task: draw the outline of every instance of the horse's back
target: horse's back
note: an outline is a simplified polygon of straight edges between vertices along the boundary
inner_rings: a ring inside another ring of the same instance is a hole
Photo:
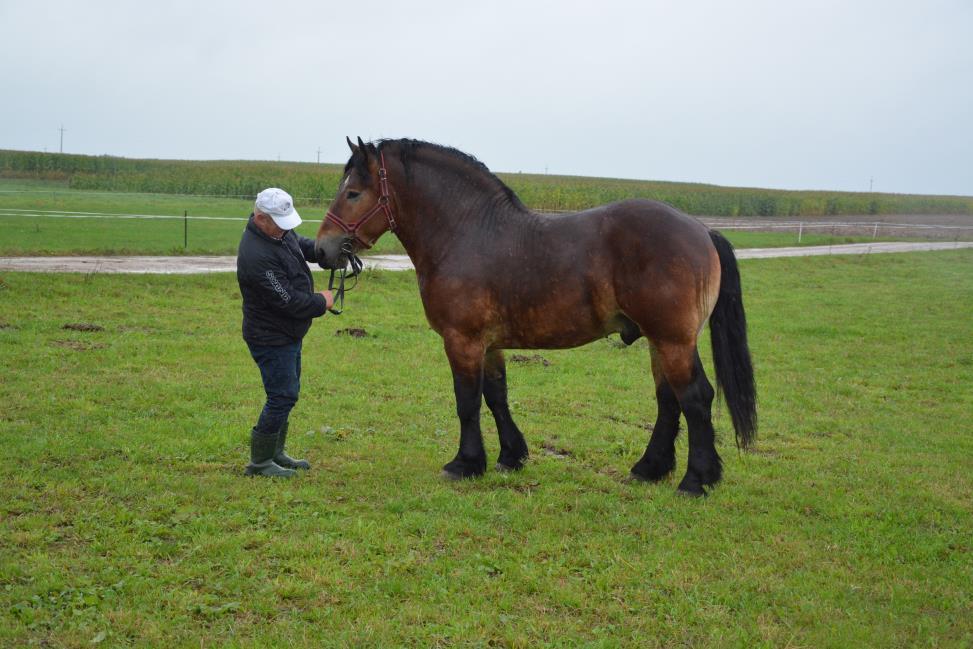
[[[640,199],[632,199],[604,206],[604,217],[611,226],[623,228],[625,233],[638,238],[649,237],[675,244],[707,247],[711,244],[708,233],[708,228],[695,218],[682,212],[664,202]]]
[[[656,245],[688,246],[709,249],[711,245],[707,227],[698,220],[663,202],[644,199],[630,199],[568,214],[546,217],[549,223],[548,236],[578,240],[599,239],[610,244],[613,236],[632,243],[644,244],[651,241]]]
[[[620,265],[635,271],[657,265],[670,267],[674,259],[706,273],[717,255],[707,227],[694,217],[685,214],[665,203],[641,199],[630,199],[570,214],[549,217],[545,235],[546,243],[553,249],[574,250],[574,261],[605,268]]]

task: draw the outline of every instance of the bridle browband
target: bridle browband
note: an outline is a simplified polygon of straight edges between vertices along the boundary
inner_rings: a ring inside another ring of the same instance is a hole
[[[335,223],[347,234],[351,235],[366,249],[371,248],[375,241],[368,242],[360,235],[360,230],[369,219],[380,211],[384,211],[388,222],[390,231],[395,232],[396,224],[392,211],[387,173],[384,158],[384,152],[380,152],[379,182],[381,195],[375,206],[355,223],[349,223],[330,210],[326,213],[326,220]]]

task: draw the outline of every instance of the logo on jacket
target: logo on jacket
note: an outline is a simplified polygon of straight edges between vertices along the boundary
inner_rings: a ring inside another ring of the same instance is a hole
[[[291,297],[279,282],[272,270],[267,270],[265,274],[274,290],[280,295],[285,304],[290,302]]]

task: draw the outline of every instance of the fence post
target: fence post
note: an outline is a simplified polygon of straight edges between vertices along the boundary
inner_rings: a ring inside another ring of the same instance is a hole
[[[188,249],[188,210],[184,210],[184,250]]]
[[[879,226],[879,222],[875,222],[873,232],[873,239],[874,241],[877,237],[877,231]]]
[[[803,222],[799,222],[799,230],[797,242],[801,244],[803,229]]]

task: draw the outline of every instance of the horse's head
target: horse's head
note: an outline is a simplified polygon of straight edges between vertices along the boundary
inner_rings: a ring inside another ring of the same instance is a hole
[[[364,143],[359,137],[357,146],[346,138],[352,153],[340,182],[336,196],[329,207],[316,237],[316,248],[319,264],[326,268],[344,268],[350,257],[363,248],[370,248],[385,231],[394,229],[395,225],[390,194],[383,157],[375,145]]]

